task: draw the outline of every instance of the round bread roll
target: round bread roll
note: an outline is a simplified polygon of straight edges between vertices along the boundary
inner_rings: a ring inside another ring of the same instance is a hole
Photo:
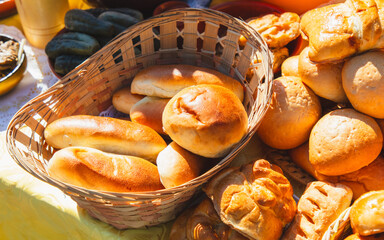
[[[379,126],[374,119],[364,114],[358,112],[351,108],[333,110],[322,117],[313,128],[309,140],[309,159],[315,170],[325,175],[335,176],[350,173],[358,170],[374,161],[378,156],[382,148],[383,140],[383,136]]]
[[[145,96],[136,94],[132,94],[131,91],[130,87],[124,87],[115,92],[112,97],[112,103],[115,109],[119,111],[124,113],[129,114],[132,106],[143,98]]]
[[[176,142],[171,142],[164,150],[160,152],[158,156],[156,161],[160,177],[162,183],[165,188],[171,188],[180,185],[189,181],[201,175],[203,172],[205,165],[206,159],[198,155],[192,153],[184,149],[175,143]]]
[[[339,103],[344,103],[348,101],[347,97],[344,91],[342,84],[342,77],[341,70],[342,72],[343,63],[316,63],[310,60],[308,55],[309,47],[306,47],[299,55],[298,67],[298,71],[300,75],[302,81],[308,86],[319,96],[332,101]]]
[[[209,158],[216,158],[225,156],[236,143],[238,143],[247,132],[248,122],[248,117],[243,105],[233,92],[221,86],[203,84],[189,87],[182,90],[178,93],[169,101],[164,110],[162,119],[164,129],[171,139],[179,145],[192,153]]]
[[[166,134],[163,130],[162,121],[162,117],[163,111],[165,107],[169,100],[169,99],[154,97],[146,96],[131,107],[130,114],[130,118],[132,122],[135,122],[140,124],[145,125],[153,129],[157,132],[161,134]]]
[[[384,53],[380,51],[376,51],[374,52],[368,52],[358,56],[356,56],[346,61],[342,70],[342,81],[343,87],[348,98],[354,108],[359,111],[376,118],[384,118]]]
[[[372,191],[367,193],[363,195],[354,202],[351,208],[350,215],[351,226],[354,232],[360,234],[358,235],[366,236],[384,232],[384,190],[379,191]]]
[[[131,192],[159,190],[164,188],[161,184],[157,168],[155,165],[144,159],[132,156],[112,154],[103,152],[96,149],[85,147],[68,147],[58,151],[53,155],[48,164],[48,172],[50,176],[66,183],[89,189],[106,191],[121,192]]]
[[[300,75],[298,69],[299,56],[297,55],[287,58],[281,65],[281,70],[282,76],[291,76],[300,77]]]
[[[321,106],[318,97],[296,77],[288,76],[278,78],[273,81],[272,90],[273,91],[271,103],[257,131],[258,134],[262,141],[271,147],[279,149],[290,149],[298,146],[308,140],[312,128],[321,116]]]

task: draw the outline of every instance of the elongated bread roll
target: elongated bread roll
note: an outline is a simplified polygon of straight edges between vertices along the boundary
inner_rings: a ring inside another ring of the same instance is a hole
[[[131,93],[131,91],[130,87],[124,87],[115,92],[112,97],[112,103],[116,110],[117,110],[126,114],[129,114],[131,109],[133,105],[145,97],[145,96],[134,94]]]
[[[59,150],[55,153],[50,160],[48,166],[48,174],[54,178],[70,184],[89,189],[119,192],[130,192],[158,190],[163,188],[156,166],[144,159],[132,156],[112,154],[103,152],[96,149],[85,147],[70,147]]]
[[[112,153],[130,155],[140,157],[154,162],[159,152],[167,146],[165,142],[157,132],[146,126],[129,121],[106,117],[102,117],[85,115],[76,115],[58,119],[47,126],[44,132],[44,136],[48,144],[55,148],[62,148],[72,146],[77,146],[92,147],[104,151]]]
[[[233,91],[242,102],[244,97],[244,89],[240,82],[224,74],[214,70],[190,65],[153,65],[137,73],[131,84],[131,93],[158,97],[163,98],[170,98],[172,97],[181,90],[192,85],[205,84],[213,84],[225,87]]]

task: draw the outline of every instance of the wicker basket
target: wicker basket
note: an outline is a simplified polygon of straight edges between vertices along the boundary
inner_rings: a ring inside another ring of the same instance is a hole
[[[59,82],[42,94],[33,99],[19,110],[9,124],[7,131],[7,147],[14,160],[27,171],[36,177],[62,190],[93,216],[120,229],[141,227],[154,225],[172,220],[199,194],[202,185],[216,173],[227,165],[251,138],[265,113],[271,96],[272,74],[271,60],[268,48],[256,31],[242,21],[215,10],[189,9],[179,9],[162,14],[140,22],[119,35],[107,45],[64,77]],[[150,192],[130,193],[116,193],[90,190],[60,182],[50,177],[47,173],[46,166],[55,149],[47,145],[43,136],[43,132],[48,123],[65,116],[81,114],[97,115],[110,107],[112,94],[118,89],[129,84],[139,70],[154,64],[181,64],[181,63],[211,68],[231,76],[244,84],[245,90],[244,105],[249,116],[249,126],[247,135],[237,144],[233,150],[214,167],[199,177],[178,187]],[[249,40],[244,48],[239,50],[238,41],[240,35],[244,35]]]

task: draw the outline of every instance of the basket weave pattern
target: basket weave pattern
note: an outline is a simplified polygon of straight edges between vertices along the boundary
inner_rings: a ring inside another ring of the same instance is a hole
[[[251,138],[265,113],[271,96],[272,75],[270,55],[268,48],[259,35],[245,23],[226,14],[212,10],[190,9],[183,9],[168,12],[141,22],[123,32],[102,49],[88,59],[64,77],[59,82],[42,94],[33,99],[18,111],[7,128],[7,147],[14,160],[27,171],[36,177],[60,189],[70,196],[93,216],[120,229],[155,225],[169,221],[176,217],[199,193],[202,185],[216,173],[227,165]],[[230,76],[243,83],[245,90],[244,104],[249,117],[248,133],[235,147],[231,152],[214,167],[199,177],[178,187],[150,192],[130,193],[116,193],[90,190],[60,182],[50,177],[47,172],[46,166],[55,150],[46,144],[43,135],[46,125],[59,118],[79,114],[98,115],[112,104],[112,94],[118,89],[129,84],[138,71],[154,64],[187,64],[214,69]],[[243,50],[238,47],[238,40],[242,34],[248,41]]]

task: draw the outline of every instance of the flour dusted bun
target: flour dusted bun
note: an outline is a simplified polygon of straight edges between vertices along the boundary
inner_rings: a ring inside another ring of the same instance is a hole
[[[282,76],[291,76],[300,77],[298,69],[299,56],[297,55],[287,58],[281,65],[281,70]]]
[[[48,164],[48,172],[50,176],[66,183],[89,189],[98,190],[118,192],[130,192],[149,191],[163,189],[156,166],[145,159],[131,156],[106,153],[93,148],[83,147],[68,147],[58,151],[53,155]]]
[[[314,94],[312,90],[305,86],[300,80],[300,78],[288,76],[278,78],[273,81],[272,90],[273,91],[271,103],[259,127],[257,132],[262,141],[273,148],[282,149],[290,149],[298,146],[308,140],[312,128],[320,117],[321,115],[321,106],[318,97]]]
[[[207,159],[200,156],[192,153],[184,149],[178,145],[174,142],[171,142],[164,150],[160,152],[158,156],[156,161],[161,181],[165,188],[171,188],[180,185],[189,181],[201,175],[205,167]]]
[[[132,106],[139,101],[144,97],[143,95],[133,94],[132,95],[130,87],[124,87],[115,92],[112,97],[112,103],[115,109],[126,114],[129,114]]]
[[[131,87],[132,93],[137,94],[160,97],[161,98],[170,98],[184,88],[200,84],[213,84],[222,86],[227,88],[234,92],[242,102],[243,101],[244,95],[244,90],[242,84],[233,78],[214,70],[206,68],[189,65],[181,65],[154,65],[144,69],[137,73],[132,82]]]
[[[351,226],[354,232],[360,234],[358,235],[366,236],[384,232],[384,190],[379,191],[372,191],[367,193],[363,195],[353,203],[350,214]]]
[[[210,158],[216,158],[225,156],[236,143],[238,143],[247,132],[248,122],[248,117],[243,105],[233,92],[221,86],[215,85],[202,84],[189,87],[182,90],[171,99],[166,106],[163,113],[163,126],[165,131],[173,141],[185,149],[198,155]]]
[[[298,67],[298,71],[300,75],[302,81],[308,86],[319,96],[332,101],[339,103],[343,103],[348,101],[347,97],[344,91],[342,84],[342,75],[341,73],[343,65],[343,62],[335,63],[318,63],[311,61],[308,55],[309,47],[306,47],[299,55]]]
[[[342,70],[342,83],[349,100],[355,109],[361,112],[376,118],[384,118],[384,52],[378,51],[368,52],[358,56],[356,56],[346,61]]]
[[[383,136],[379,126],[374,119],[364,114],[358,112],[351,108],[333,110],[321,118],[313,128],[309,140],[309,159],[315,170],[325,175],[335,176],[353,172],[358,170],[374,161],[378,156],[382,148],[383,140]]]

